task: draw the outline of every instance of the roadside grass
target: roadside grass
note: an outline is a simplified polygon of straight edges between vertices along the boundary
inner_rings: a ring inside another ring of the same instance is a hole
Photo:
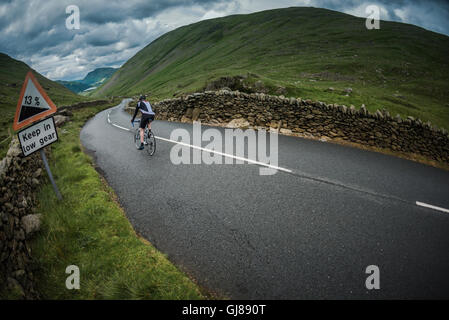
[[[205,295],[199,287],[150,244],[136,234],[115,198],[113,190],[105,184],[93,165],[92,159],[82,151],[79,137],[82,126],[92,116],[112,105],[105,105],[98,107],[89,107],[74,111],[71,120],[58,130],[60,140],[51,146],[50,166],[64,199],[58,202],[50,183],[45,184],[38,193],[39,211],[43,216],[42,229],[31,242],[33,255],[37,261],[38,269],[35,275],[38,290],[44,299],[204,299]],[[77,265],[80,270],[80,290],[67,290],[65,284],[68,275],[65,271],[68,265]]]

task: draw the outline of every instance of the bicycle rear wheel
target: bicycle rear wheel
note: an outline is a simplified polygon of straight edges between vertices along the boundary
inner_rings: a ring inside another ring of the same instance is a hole
[[[150,156],[153,156],[156,150],[156,140],[154,134],[151,132],[149,132],[146,140],[147,142],[147,151]]]

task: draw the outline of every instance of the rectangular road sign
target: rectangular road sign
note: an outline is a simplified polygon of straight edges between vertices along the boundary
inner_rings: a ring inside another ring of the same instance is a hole
[[[19,139],[24,156],[28,156],[46,146],[58,141],[58,137],[53,117],[51,117],[36,123],[28,128],[21,130],[18,134]]]

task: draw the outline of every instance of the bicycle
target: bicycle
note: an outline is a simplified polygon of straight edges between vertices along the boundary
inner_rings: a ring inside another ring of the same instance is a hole
[[[147,151],[150,156],[153,156],[156,150],[156,141],[155,136],[153,132],[148,130],[148,127],[146,127],[144,133],[144,146],[147,146]],[[133,137],[136,148],[139,148],[141,144],[140,137],[140,128],[137,128],[134,133],[134,137]],[[140,123],[140,119],[133,121],[133,128],[134,126],[134,122],[139,123]]]

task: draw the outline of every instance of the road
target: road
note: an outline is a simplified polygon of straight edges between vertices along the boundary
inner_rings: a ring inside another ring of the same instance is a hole
[[[174,129],[183,128],[192,132],[192,124],[156,121],[152,125],[157,137],[157,151],[153,157],[135,148],[132,140],[130,115],[123,112],[123,102],[119,106],[99,113],[85,125],[81,133],[82,143],[94,156],[97,165],[117,195],[134,228],[167,256],[176,265],[208,290],[233,299],[372,299],[449,298],[449,212],[418,206],[416,201],[449,209],[449,172],[399,158],[329,143],[279,135],[279,166],[288,170],[265,176],[259,174],[260,165],[252,164],[172,164],[169,153],[176,144],[166,140]],[[370,265],[378,266],[380,274],[380,289],[369,290],[365,287],[366,269]]]

